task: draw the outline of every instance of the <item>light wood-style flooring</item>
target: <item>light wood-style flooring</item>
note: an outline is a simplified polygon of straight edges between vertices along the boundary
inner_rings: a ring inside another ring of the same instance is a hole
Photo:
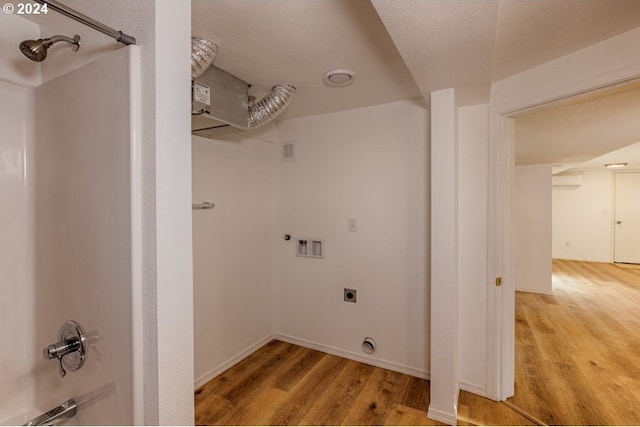
[[[553,296],[517,292],[516,297],[516,368],[515,395],[509,401],[548,424],[575,425],[640,425],[640,269],[612,264],[562,260],[553,260]]]
[[[425,380],[279,341],[272,341],[233,367],[195,391],[196,425],[443,425],[426,418],[426,410],[429,399],[429,386]],[[462,391],[459,403],[460,425],[484,424],[501,425],[533,425],[530,422],[502,404]]]
[[[554,296],[517,292],[516,299],[516,387],[510,402],[548,424],[563,425],[640,425],[640,269],[588,262],[554,260]],[[198,389],[195,394],[197,425],[440,425],[425,416],[430,394],[427,381],[279,341],[272,341],[241,362]],[[533,425],[529,421],[504,405],[466,392],[460,392],[458,425]]]

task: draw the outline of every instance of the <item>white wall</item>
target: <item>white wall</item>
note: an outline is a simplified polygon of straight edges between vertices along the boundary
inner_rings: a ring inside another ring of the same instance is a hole
[[[454,88],[431,92],[431,213],[430,217],[431,229],[431,303],[430,307],[431,323],[431,367],[430,400],[427,414],[429,418],[449,424],[456,424],[459,389],[459,277],[458,174],[458,107]]]
[[[193,203],[210,201],[216,204],[213,210],[193,210],[195,368],[196,387],[203,384],[229,366],[257,344],[263,343],[273,332],[272,282],[273,210],[273,190],[274,152],[278,153],[279,147],[259,140],[242,137],[216,141],[193,136],[192,140],[193,178]]]
[[[551,280],[552,260],[551,246],[552,234],[551,165],[533,165],[529,166],[517,166],[515,174],[515,226],[516,290],[547,294],[552,294]]]
[[[33,160],[29,154],[33,151],[33,132],[31,127],[34,104],[31,90],[0,81],[0,127],[2,134],[0,141],[0,224],[0,270],[2,274],[0,281],[0,334],[10,345],[0,346],[0,424],[19,425],[27,420],[35,413],[27,413],[32,408],[35,395],[35,379],[32,370],[41,353],[34,347],[35,335],[35,280],[34,204],[34,189],[32,177],[27,178],[26,170],[32,170]]]
[[[613,262],[612,232],[613,210],[613,187],[611,171],[603,169],[587,169],[580,172],[583,176],[582,185],[577,187],[552,187],[553,212],[552,253],[554,258],[579,260],[599,262]]]
[[[488,145],[488,109],[486,105],[458,108],[458,151],[459,167],[458,171],[459,213],[458,225],[459,229],[459,318],[460,326],[459,363],[461,388],[483,395],[486,391],[486,322],[478,320],[486,318],[487,241]]]
[[[295,162],[276,162],[275,180],[274,277],[276,310],[275,331],[283,339],[424,377],[429,369],[428,205],[429,201],[428,173],[429,155],[428,112],[420,101],[405,101],[331,114],[288,120],[280,123],[282,140],[295,142]],[[295,237],[324,238],[325,259],[295,257],[294,240],[286,242],[282,236],[287,233]],[[378,344],[378,350],[369,358],[361,350],[362,339],[372,336]],[[358,291],[356,304],[343,301],[343,288],[354,288]],[[348,218],[356,218],[357,232],[348,232]]]

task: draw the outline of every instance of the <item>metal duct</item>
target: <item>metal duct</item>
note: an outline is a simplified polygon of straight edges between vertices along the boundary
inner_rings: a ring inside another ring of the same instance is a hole
[[[287,85],[280,85],[274,86],[269,94],[253,105],[249,105],[248,84],[242,80],[211,64],[203,74],[192,81],[192,134],[214,139],[222,135],[255,129],[270,122],[280,115],[289,105],[296,90],[295,86]]]
[[[289,85],[277,85],[272,88],[271,92],[262,99],[248,108],[248,129],[254,129],[270,122],[282,113],[288,107],[292,100],[296,90],[295,86]]]
[[[212,64],[217,54],[218,46],[212,40],[193,37],[191,39],[191,74],[192,78],[196,78],[202,75]]]

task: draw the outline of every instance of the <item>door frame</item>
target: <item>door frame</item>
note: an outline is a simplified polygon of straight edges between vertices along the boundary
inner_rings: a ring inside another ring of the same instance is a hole
[[[624,67],[596,74],[565,84],[524,97],[509,99],[503,103],[489,106],[489,167],[487,281],[487,366],[487,397],[497,401],[505,400],[514,395],[515,349],[515,270],[514,241],[515,237],[514,218],[515,137],[514,116],[533,109],[579,95],[634,81],[640,79],[640,58],[636,58],[636,62]],[[501,277],[501,286],[496,285],[497,277]]]
[[[640,169],[630,169],[628,170],[621,170],[613,171],[612,176],[611,184],[612,192],[612,212],[613,212],[611,224],[611,262],[616,264],[616,230],[617,230],[615,221],[617,217],[617,178],[619,175],[636,173],[636,174],[640,174]]]

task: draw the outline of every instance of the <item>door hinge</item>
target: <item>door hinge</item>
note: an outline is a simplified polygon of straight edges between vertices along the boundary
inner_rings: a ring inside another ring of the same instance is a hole
[[[496,286],[499,287],[502,285],[502,278],[500,277],[496,277],[495,282]]]

